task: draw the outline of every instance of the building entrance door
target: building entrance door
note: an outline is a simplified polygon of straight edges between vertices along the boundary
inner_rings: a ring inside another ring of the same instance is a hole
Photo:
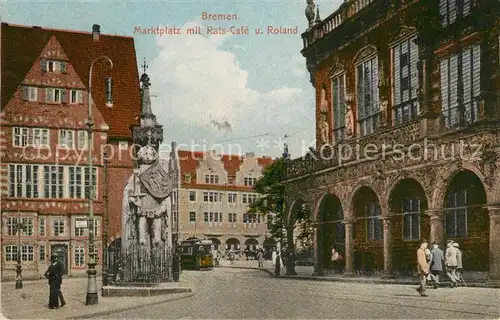
[[[64,274],[67,275],[68,273],[68,245],[64,244],[55,244],[51,245],[51,256],[53,255],[57,255],[62,263],[64,267]]]

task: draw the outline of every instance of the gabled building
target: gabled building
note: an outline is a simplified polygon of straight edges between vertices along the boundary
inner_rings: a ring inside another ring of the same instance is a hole
[[[443,247],[447,240],[456,241],[463,250],[463,270],[489,273],[490,278],[500,279],[500,172],[499,151],[500,88],[499,43],[500,37],[499,2],[486,0],[464,1],[453,0],[371,1],[348,0],[343,2],[336,11],[321,19],[312,4],[308,7],[310,26],[302,35],[304,47],[302,51],[316,94],[317,150],[302,158],[290,160],[287,167],[288,208],[292,211],[302,203],[308,203],[315,223],[315,274],[321,274],[328,266],[333,245],[345,255],[345,274],[376,273],[384,276],[411,275],[416,269],[416,252],[422,237]]]
[[[263,169],[274,161],[269,157],[256,157],[254,153],[249,153],[244,156],[238,155],[221,155],[211,151],[205,153],[199,152],[179,150],[179,155],[181,170],[181,187],[179,199],[179,230],[181,240],[194,236],[212,240],[213,250],[242,252],[246,249],[253,250],[260,248],[272,249],[276,246],[276,242],[267,232],[267,221],[272,217],[264,217],[259,214],[251,214],[247,213],[250,204],[260,196],[252,189],[256,182],[262,175]]]
[[[24,277],[39,277],[45,271],[51,254],[56,253],[63,257],[68,275],[72,276],[85,273],[88,254],[88,231],[86,226],[89,190],[87,113],[89,73],[91,62],[104,54],[112,60],[114,67],[110,70],[105,62],[95,64],[92,81],[92,110],[94,121],[93,160],[95,235],[99,265],[102,261],[102,236],[106,235],[109,241],[120,236],[123,188],[132,172],[132,157],[130,151],[132,136],[130,125],[137,123],[140,112],[140,90],[134,43],[131,37],[101,34],[99,25],[94,25],[91,32],[50,29],[1,23],[1,111],[3,116],[1,167],[2,187],[1,191],[2,245],[1,250],[2,278],[14,278],[17,253],[20,249]],[[105,106],[105,77],[113,78],[113,108]],[[104,169],[104,153],[108,155],[106,179]],[[22,229],[18,232],[17,222],[22,222]]]

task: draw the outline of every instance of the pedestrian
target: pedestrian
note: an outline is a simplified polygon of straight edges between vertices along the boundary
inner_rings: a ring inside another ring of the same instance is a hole
[[[426,297],[427,297],[426,291],[426,278],[429,273],[430,266],[427,260],[425,250],[426,250],[428,246],[428,242],[426,240],[422,240],[419,248],[417,251],[417,260],[418,264],[417,266],[420,286],[417,290],[420,294],[421,296]]]
[[[334,248],[332,250],[332,255],[331,257],[333,269],[335,273],[341,273],[343,268],[341,265],[341,261],[343,258],[341,254]]]
[[[44,275],[48,279],[49,289],[49,303],[48,307],[51,309],[59,309],[59,296],[61,281],[62,274],[60,273],[61,269],[58,265],[58,261],[57,256],[53,255],[51,258],[51,264],[47,270]]]
[[[60,258],[58,256],[57,260],[57,264],[59,273],[59,286],[58,297],[60,302],[60,306],[61,308],[65,306],[66,304],[64,297],[61,290],[62,284],[62,279],[65,272],[65,268]]]
[[[276,264],[277,259],[276,261],[277,254],[276,250],[273,250],[272,253],[271,258],[273,266],[274,268]]]
[[[262,250],[259,250],[258,254],[257,252],[258,267],[261,268],[263,267],[264,256]]]
[[[432,254],[430,249],[428,247],[425,251],[426,255],[426,259],[429,264],[431,263],[432,258]],[[431,274],[432,273],[429,273],[426,279],[426,282],[429,283],[430,283],[432,279]]]
[[[215,261],[215,266],[219,267],[220,265],[221,255],[220,251],[218,251],[216,252]]]
[[[279,277],[280,275],[281,267],[281,263],[280,254],[278,250],[276,255],[275,262],[275,277]]]
[[[462,252],[459,247],[459,245],[456,241],[455,243],[454,241],[453,246],[456,250],[457,254],[457,263],[456,276],[457,282],[464,282],[463,279],[463,271],[462,256]]]
[[[432,245],[433,247],[431,251],[432,256],[430,269],[431,273],[430,274],[433,281],[433,285],[434,289],[437,289],[440,283],[439,280],[440,273],[443,271],[444,255],[443,251],[440,249],[438,243],[434,242]]]
[[[447,248],[445,252],[445,264],[447,277],[450,279],[451,283],[450,285],[452,288],[457,287],[457,278],[456,273],[458,258],[458,253],[456,249],[453,245],[454,241],[452,240],[448,240],[447,244]]]

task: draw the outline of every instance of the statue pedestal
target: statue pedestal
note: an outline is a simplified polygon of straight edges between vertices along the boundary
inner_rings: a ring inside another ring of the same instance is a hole
[[[170,282],[168,283],[162,283],[157,285],[151,286],[142,286],[137,283],[128,283],[127,285],[113,286],[102,286],[101,291],[102,297],[142,297],[162,295],[171,294],[182,294],[189,293],[193,292],[192,288],[187,283],[177,282]]]

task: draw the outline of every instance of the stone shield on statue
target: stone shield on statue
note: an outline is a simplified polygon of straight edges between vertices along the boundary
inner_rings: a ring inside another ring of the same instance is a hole
[[[159,161],[153,165],[144,172],[138,176],[140,180],[147,190],[153,197],[158,198],[165,198],[169,196],[172,192],[173,188],[173,182],[175,178],[175,172],[168,173],[162,166]]]

